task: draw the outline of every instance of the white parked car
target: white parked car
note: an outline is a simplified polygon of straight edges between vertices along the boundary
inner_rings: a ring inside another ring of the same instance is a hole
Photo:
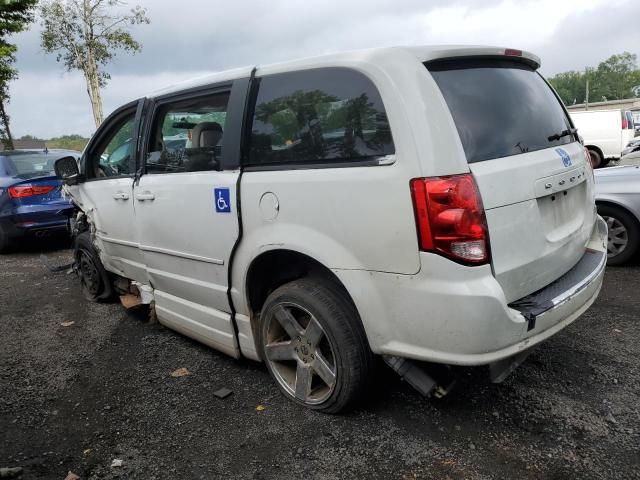
[[[634,137],[635,133],[631,112],[619,110],[589,110],[587,111],[571,111],[570,115],[574,125],[583,139],[585,145],[589,151],[594,168],[602,167],[608,164],[611,159],[621,159],[622,151]]]
[[[426,395],[441,385],[415,361],[452,365],[490,365],[494,380],[499,381],[536,345],[575,321],[598,296],[606,261],[606,225],[595,212],[592,169],[561,102],[537,71],[540,59],[530,53],[492,47],[415,47],[366,50],[218,73],[127,104],[110,115],[85,149],[84,172],[63,159],[55,167],[78,207],[76,260],[85,295],[94,300],[134,288],[145,303],[153,303],[159,322],[230,355],[264,361],[279,387],[292,400],[314,409],[335,413],[353,402],[369,380],[377,354]],[[131,125],[138,142],[132,150],[128,172],[111,177],[100,164],[101,155]],[[171,150],[162,138],[183,128],[191,130],[192,146]]]

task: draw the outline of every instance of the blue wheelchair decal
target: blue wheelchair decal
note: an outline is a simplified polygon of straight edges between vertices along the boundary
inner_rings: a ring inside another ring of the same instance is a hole
[[[229,188],[214,188],[215,209],[217,213],[230,213],[231,211],[230,192]]]
[[[560,148],[556,148],[555,150],[561,158],[564,166],[568,167],[572,165],[571,157],[570,156],[564,149]]]

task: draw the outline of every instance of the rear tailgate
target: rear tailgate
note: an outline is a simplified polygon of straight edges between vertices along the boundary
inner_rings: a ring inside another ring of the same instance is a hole
[[[529,62],[516,58],[468,57],[428,62],[426,65],[441,90],[453,117],[471,170],[477,182],[486,214],[494,275],[503,288],[508,302],[512,302],[544,287],[570,270],[583,255],[595,221],[593,193],[593,178],[582,147],[573,131],[566,112],[555,94]]]
[[[509,303],[544,287],[570,270],[583,255],[595,222],[590,167],[586,165],[583,147],[577,142],[563,148],[572,163],[566,168],[560,154],[553,149],[549,149],[522,154],[516,163],[509,157],[470,165],[483,199],[489,232],[494,274],[503,288]]]

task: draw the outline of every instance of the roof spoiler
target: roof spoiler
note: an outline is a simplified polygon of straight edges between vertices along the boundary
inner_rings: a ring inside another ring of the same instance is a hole
[[[458,46],[450,46],[439,49],[435,49],[428,53],[428,58],[422,58],[422,62],[430,62],[440,60],[447,60],[459,58],[506,58],[520,61],[537,70],[541,65],[541,61],[539,57],[527,51],[512,48],[496,47]]]

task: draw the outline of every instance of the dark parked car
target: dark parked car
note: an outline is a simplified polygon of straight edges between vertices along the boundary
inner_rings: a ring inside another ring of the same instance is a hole
[[[6,251],[16,240],[27,235],[43,236],[53,231],[66,229],[69,217],[73,211],[71,202],[61,196],[61,183],[55,176],[54,167],[55,161],[66,156],[80,157],[80,153],[73,150],[43,150],[21,150],[0,152],[0,253]]]

